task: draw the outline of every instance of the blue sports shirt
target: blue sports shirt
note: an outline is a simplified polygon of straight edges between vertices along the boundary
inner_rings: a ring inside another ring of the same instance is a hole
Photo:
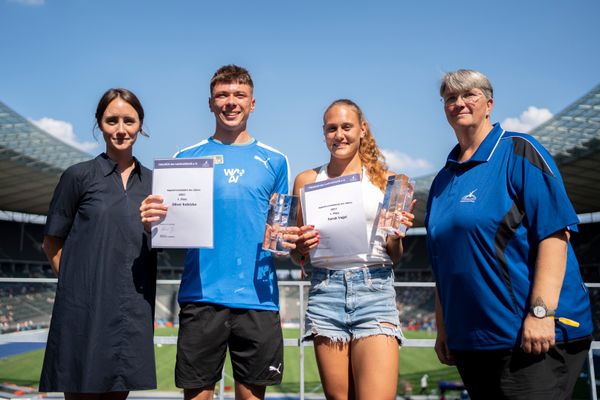
[[[210,138],[176,153],[175,158],[207,157],[212,156],[214,160],[214,249],[189,249],[186,256],[184,271],[179,292],[179,302],[206,302],[233,308],[268,310],[278,310],[279,296],[275,272],[270,253],[261,250],[270,197],[272,193],[289,193],[289,167],[287,158],[280,152],[255,140],[248,144],[240,145],[226,145]]]
[[[568,198],[559,171],[549,153],[530,135],[505,131],[496,123],[470,160],[460,163],[456,160],[460,150],[458,145],[450,152],[445,166],[434,179],[430,190],[425,221],[428,251],[435,276],[444,318],[448,347],[454,350],[478,350],[512,348],[520,346],[523,321],[529,311],[530,296],[539,242],[556,232],[565,229],[577,231],[578,218]],[[556,315],[579,321],[580,327],[576,328],[556,322],[556,341],[560,342],[588,336],[592,331],[589,295],[580,275],[579,266],[569,243],[566,270]]]

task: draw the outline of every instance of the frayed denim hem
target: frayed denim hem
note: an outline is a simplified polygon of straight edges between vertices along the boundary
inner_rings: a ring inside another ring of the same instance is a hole
[[[378,321],[376,326],[380,327],[378,331],[374,329],[369,331],[359,333],[355,335],[351,335],[344,332],[341,334],[335,334],[319,332],[318,328],[316,326],[312,326],[309,331],[305,332],[301,340],[303,342],[307,342],[314,341],[315,337],[322,337],[327,338],[331,341],[337,343],[347,343],[373,336],[382,335],[396,338],[399,346],[401,346],[404,342],[405,338],[399,326],[395,326],[387,321]]]

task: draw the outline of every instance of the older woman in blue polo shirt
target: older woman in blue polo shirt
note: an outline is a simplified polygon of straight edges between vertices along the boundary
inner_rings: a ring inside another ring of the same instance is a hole
[[[569,399],[589,347],[592,328],[589,295],[580,275],[578,263],[568,240],[572,232],[577,231],[578,218],[567,196],[559,171],[548,152],[532,137],[523,133],[507,132],[497,123],[492,125],[490,117],[494,104],[492,84],[481,72],[470,70],[459,70],[443,76],[440,90],[447,119],[459,142],[450,153],[443,169],[439,172],[431,186],[425,222],[428,233],[428,249],[436,280],[436,312],[438,331],[435,349],[441,363],[456,365],[472,399]]]

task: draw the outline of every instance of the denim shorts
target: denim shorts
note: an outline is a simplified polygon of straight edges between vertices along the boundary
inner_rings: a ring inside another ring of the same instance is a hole
[[[305,323],[304,340],[311,340],[316,336],[323,336],[335,341],[346,342],[370,336],[379,335],[394,336],[401,345],[404,338],[400,329],[399,314],[396,305],[396,294],[393,286],[394,276],[392,268],[385,266],[339,270],[330,270],[319,268],[315,268],[312,273]]]

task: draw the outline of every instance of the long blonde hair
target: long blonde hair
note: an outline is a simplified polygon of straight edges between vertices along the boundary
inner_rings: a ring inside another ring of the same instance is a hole
[[[364,137],[360,139],[359,152],[359,157],[364,167],[371,182],[381,190],[385,192],[385,188],[387,181],[387,166],[385,162],[385,158],[381,151],[377,145],[368,123],[360,107],[354,101],[347,99],[339,99],[332,102],[326,109],[324,113],[324,117],[330,109],[337,105],[343,105],[353,108],[356,113],[361,124],[364,122],[366,126],[366,131]]]

